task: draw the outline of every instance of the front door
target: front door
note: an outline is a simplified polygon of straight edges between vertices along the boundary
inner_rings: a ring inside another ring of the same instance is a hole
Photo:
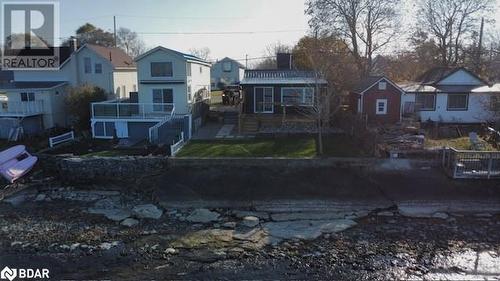
[[[257,113],[273,113],[274,111],[274,89],[271,87],[256,87],[254,91],[254,112]]]

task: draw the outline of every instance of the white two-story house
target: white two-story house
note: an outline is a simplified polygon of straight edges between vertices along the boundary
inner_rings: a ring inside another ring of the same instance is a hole
[[[229,85],[239,84],[243,80],[244,76],[245,68],[242,64],[237,61],[227,57],[219,61],[218,61],[212,65],[211,74],[211,85],[213,90],[222,90],[222,86]]]
[[[65,99],[71,87],[87,84],[99,87],[106,91],[109,99],[128,97],[128,92],[137,91],[137,72],[134,60],[118,48],[110,48],[87,44],[77,49],[74,42],[71,47],[59,47],[59,70],[14,70],[12,80],[7,82],[0,83],[0,138],[9,138],[13,131],[21,129],[24,134],[35,134],[54,127],[64,127],[68,125],[69,116],[65,106]]]
[[[127,138],[135,140],[151,139],[151,128],[166,122],[175,117],[191,115],[195,124],[197,117],[197,104],[209,98],[210,86],[210,63],[194,56],[169,49],[159,46],[139,56],[136,60],[137,68],[138,92],[132,94],[130,98],[109,102],[93,103],[92,108],[92,130],[94,138]]]

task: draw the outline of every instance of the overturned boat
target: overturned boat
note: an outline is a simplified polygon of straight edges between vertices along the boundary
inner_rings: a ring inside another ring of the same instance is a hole
[[[28,153],[24,145],[17,145],[1,152],[0,153],[0,173],[5,179],[11,183],[13,183],[20,178],[29,172],[37,162],[38,158]]]

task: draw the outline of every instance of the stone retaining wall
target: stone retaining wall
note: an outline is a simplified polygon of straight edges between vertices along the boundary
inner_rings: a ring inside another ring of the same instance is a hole
[[[234,168],[257,167],[282,168],[363,168],[368,168],[376,170],[404,170],[417,169],[425,167],[436,167],[440,164],[436,161],[430,160],[396,159],[360,158],[312,158],[308,159],[300,158],[295,159],[285,158],[168,158],[169,167],[177,167],[181,168],[188,167],[208,168],[213,167],[229,167]]]
[[[310,168],[354,168],[378,171],[401,171],[424,168],[436,167],[440,164],[436,161],[400,159],[354,158],[313,158],[309,159],[271,158],[178,158],[129,156],[125,157],[98,157],[86,158],[43,155],[39,155],[40,161],[44,170],[59,176],[63,180],[79,183],[102,181],[130,181],[171,168],[197,168],[201,169],[214,168],[246,168],[287,169]]]
[[[154,173],[167,167],[167,157],[143,157],[139,156],[115,157],[95,157],[87,158],[73,157],[51,156],[45,155],[39,158],[44,169],[57,175],[64,181],[68,181],[80,183],[102,181],[125,181],[134,180]]]

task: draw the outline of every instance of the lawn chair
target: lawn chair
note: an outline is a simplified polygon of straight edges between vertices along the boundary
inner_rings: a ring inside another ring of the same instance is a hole
[[[472,132],[469,135],[469,137],[473,150],[485,150],[485,145],[479,138],[477,134],[478,133]]]

